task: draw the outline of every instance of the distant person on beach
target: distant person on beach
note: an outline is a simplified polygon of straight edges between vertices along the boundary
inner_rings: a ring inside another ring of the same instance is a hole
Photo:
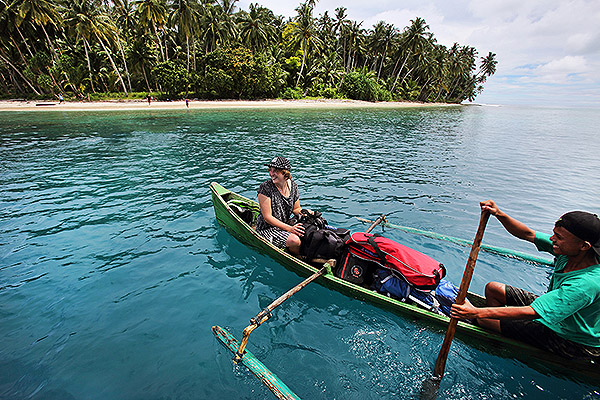
[[[301,238],[304,234],[304,226],[300,223],[289,225],[291,214],[301,215],[301,209],[297,184],[291,177],[291,164],[286,158],[278,156],[274,158],[267,165],[270,179],[262,183],[258,190],[258,199],[261,213],[258,214],[256,232],[279,248],[287,248],[291,253],[296,255],[300,253]]]
[[[189,100],[190,99],[186,98],[185,103],[186,103],[186,107],[189,108]]]
[[[555,256],[553,264],[554,268],[547,293],[537,296],[521,289],[497,282],[491,282],[486,285],[485,292],[488,307],[476,308],[468,302],[462,305],[453,304],[451,313],[452,317],[462,319],[476,319],[480,326],[500,332],[504,335],[550,351],[567,358],[589,358],[600,361],[600,220],[597,215],[581,211],[568,212],[556,221],[552,236],[535,231],[501,211],[493,200],[481,202],[481,208],[495,216],[509,233],[521,239],[534,243],[539,250],[549,252]]]
[[[62,95],[63,94],[59,94],[58,96],[59,100],[59,104],[62,104],[64,101],[64,99]]]
[[[152,98],[149,93],[147,96],[148,105],[151,105],[151,102]]]

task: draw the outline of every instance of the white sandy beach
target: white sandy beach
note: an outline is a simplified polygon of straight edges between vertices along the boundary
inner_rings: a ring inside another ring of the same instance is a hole
[[[431,107],[448,106],[448,104],[440,103],[387,102],[371,102],[351,100],[330,100],[326,99],[312,100],[287,100],[276,99],[272,100],[260,100],[254,101],[232,100],[200,101],[190,100],[188,109],[240,109],[263,108],[295,108],[299,109],[322,108],[386,108]],[[163,101],[152,101],[150,106],[146,100],[121,100],[90,102],[79,102],[37,101],[6,100],[0,102],[0,111],[82,111],[121,110],[125,111],[150,109],[165,110],[186,109],[185,100],[167,102]]]

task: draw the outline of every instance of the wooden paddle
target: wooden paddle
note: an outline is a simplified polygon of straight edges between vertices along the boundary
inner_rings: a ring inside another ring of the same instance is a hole
[[[439,385],[444,374],[446,362],[454,335],[457,327],[458,319],[451,317],[444,340],[434,367],[434,373],[432,379],[424,382],[421,394],[421,399],[436,399]],[[462,279],[457,297],[455,303],[458,304],[464,304],[469,286],[471,281],[486,225],[491,214],[487,211],[482,210],[479,224]]]

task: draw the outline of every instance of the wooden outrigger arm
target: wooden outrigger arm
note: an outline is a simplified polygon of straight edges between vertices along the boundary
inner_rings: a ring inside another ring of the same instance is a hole
[[[254,317],[250,319],[250,324],[243,331],[243,336],[239,347],[232,361],[237,364],[242,360],[249,337],[250,333],[266,321],[272,316],[271,312],[289,298],[320,276],[326,273],[332,273],[331,269],[335,264],[335,260],[330,260],[325,263],[321,269],[287,292],[274,301]]]
[[[250,324],[244,329],[242,339],[239,347],[233,359],[233,363],[239,363],[243,358],[250,333],[260,326],[264,322],[268,320],[272,316],[271,312],[286,300],[320,276],[326,273],[332,274],[331,268],[335,266],[335,260],[331,259],[331,260],[326,261],[321,269],[281,296],[260,312],[253,318],[250,319]],[[366,233],[370,232],[376,226],[385,220],[386,215],[382,213],[365,232]],[[315,261],[324,261],[322,260],[312,260]]]

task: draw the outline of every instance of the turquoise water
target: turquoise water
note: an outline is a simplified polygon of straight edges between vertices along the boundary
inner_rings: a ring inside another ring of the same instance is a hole
[[[538,230],[549,231],[560,214],[575,208],[598,212],[598,161],[600,114],[597,110],[583,110],[470,106],[426,109],[184,111],[0,113],[0,399],[272,399],[270,392],[244,368],[232,365],[231,355],[213,336],[209,327],[220,324],[239,338],[251,317],[302,279],[234,239],[215,221],[208,186],[213,180],[254,199],[257,186],[268,177],[263,164],[277,153],[290,158],[304,207],[322,211],[331,224],[363,231],[365,227],[354,216],[370,217],[394,211],[390,222],[472,240],[479,220],[478,200],[493,198],[508,212]],[[353,399],[412,398],[431,372],[443,338],[443,329],[390,313],[316,285],[310,285],[277,310],[274,317],[251,335],[248,348],[303,399]],[[456,339],[451,350],[439,398],[504,398],[583,399],[600,398],[600,384],[536,368]],[[481,252],[470,289],[480,293],[488,280],[500,280],[541,294],[548,284],[549,269]],[[384,233],[445,263],[449,279],[458,284],[470,249],[391,229]],[[492,218],[483,243],[534,253],[533,248],[512,238]]]

